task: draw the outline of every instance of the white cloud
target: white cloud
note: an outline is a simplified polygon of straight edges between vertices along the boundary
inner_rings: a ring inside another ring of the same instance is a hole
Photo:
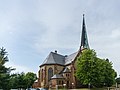
[[[7,67],[11,67],[16,69],[10,73],[17,73],[26,72],[24,73],[30,72],[34,72],[34,70],[33,70],[29,67],[24,66],[22,65],[18,65],[12,62],[9,62],[5,64]],[[36,72],[35,71],[35,73],[36,73]]]
[[[111,38],[116,39],[120,39],[120,28],[114,30],[112,30],[111,37]]]
[[[71,52],[71,53],[78,49],[80,44],[80,36],[82,20],[82,14],[85,13],[86,22],[89,41],[91,47],[96,50],[99,56],[105,58],[110,58],[110,60],[114,62],[115,69],[120,72],[118,69],[119,64],[119,60],[120,36],[120,30],[118,26],[120,26],[120,22],[119,18],[120,14],[119,9],[119,0],[117,1],[109,0],[109,2],[104,0],[99,1],[95,0],[41,0],[37,1],[29,0],[25,0],[11,1],[7,0],[7,2],[5,1],[0,1],[0,44],[1,46],[5,46],[9,51],[10,49],[11,58],[12,62],[14,57],[14,63],[12,63],[8,64],[11,66],[15,66],[19,72],[23,70],[28,71],[32,70],[30,68],[40,67],[39,66],[35,66],[30,63],[34,61],[34,64],[39,65],[35,63],[41,62],[39,63],[41,63],[45,57],[43,56],[47,56],[50,51],[56,49],[61,52],[66,53]],[[39,55],[33,55],[33,53],[36,54],[41,54]],[[16,65],[16,63],[21,63],[18,65],[19,64]],[[33,57],[31,60],[30,56]],[[29,62],[29,67],[28,65]]]

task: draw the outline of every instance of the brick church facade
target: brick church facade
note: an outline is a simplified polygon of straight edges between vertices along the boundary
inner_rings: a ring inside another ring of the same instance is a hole
[[[82,50],[85,49],[89,49],[88,39],[87,36],[85,23],[84,16],[83,14],[82,34],[81,37],[81,44],[79,50],[69,55],[63,55],[59,54],[55,49],[55,52],[50,52],[50,53],[44,61],[40,66],[40,68],[38,74],[38,79],[35,85],[37,85],[34,87],[49,88],[56,88],[56,86],[60,88],[66,87],[67,88],[79,88],[81,85],[75,76],[76,68],[77,70],[76,63],[77,57],[80,55]]]

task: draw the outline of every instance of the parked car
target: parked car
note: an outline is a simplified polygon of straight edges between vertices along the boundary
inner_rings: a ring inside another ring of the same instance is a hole
[[[47,90],[49,89],[42,88],[38,88],[35,90]]]
[[[41,88],[29,88],[27,89],[25,90],[47,90],[49,89]]]

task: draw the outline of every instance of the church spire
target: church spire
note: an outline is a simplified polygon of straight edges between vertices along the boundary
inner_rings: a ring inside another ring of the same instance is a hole
[[[83,19],[82,30],[81,43],[80,50],[87,49],[89,49],[89,45],[87,35],[85,23],[84,14],[83,15]]]

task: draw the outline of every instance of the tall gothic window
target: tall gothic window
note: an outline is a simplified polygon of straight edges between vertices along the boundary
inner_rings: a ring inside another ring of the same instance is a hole
[[[43,81],[43,76],[44,78],[43,73],[43,68],[42,70],[41,77],[41,81]]]
[[[48,82],[50,80],[53,75],[53,70],[54,69],[50,68],[48,70]]]

